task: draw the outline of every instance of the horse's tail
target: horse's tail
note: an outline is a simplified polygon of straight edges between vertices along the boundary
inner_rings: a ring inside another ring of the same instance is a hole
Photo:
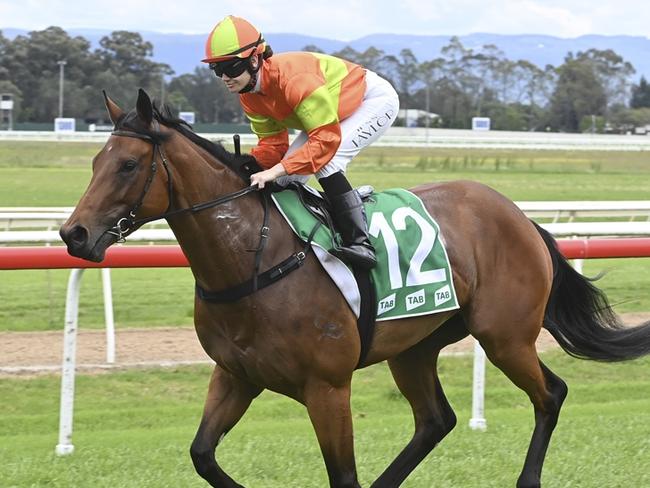
[[[609,304],[605,294],[592,284],[593,279],[586,278],[573,269],[558,249],[555,239],[545,230],[535,224],[550,252],[553,264],[553,280],[551,292],[545,311],[544,326],[568,354],[577,358],[604,361],[619,361],[637,358],[650,353],[650,321],[635,327],[627,327],[621,323]]]

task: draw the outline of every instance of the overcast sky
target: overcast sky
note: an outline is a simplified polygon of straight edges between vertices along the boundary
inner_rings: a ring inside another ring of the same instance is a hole
[[[94,28],[117,30],[206,33],[225,15],[232,14],[247,18],[263,32],[276,33],[297,33],[341,40],[351,40],[370,34],[380,33],[461,35],[479,32],[505,34],[544,34],[562,37],[573,37],[589,34],[650,36],[650,2],[642,0],[369,0],[211,0],[125,0],[0,0],[0,28],[16,28],[39,30],[55,24],[65,29]]]

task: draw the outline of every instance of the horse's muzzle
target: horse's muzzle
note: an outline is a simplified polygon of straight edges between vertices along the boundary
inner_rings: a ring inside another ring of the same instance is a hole
[[[104,258],[106,250],[109,246],[115,242],[115,237],[106,233],[102,233],[96,241],[91,240],[91,232],[85,226],[78,224],[70,224],[66,223],[60,229],[59,233],[63,241],[66,243],[68,252],[70,255],[94,262],[101,262]]]

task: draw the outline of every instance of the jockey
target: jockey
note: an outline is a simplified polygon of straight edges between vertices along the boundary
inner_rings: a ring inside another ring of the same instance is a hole
[[[344,173],[349,162],[364,148],[371,144],[394,122],[399,106],[398,96],[390,83],[363,67],[329,55],[305,52],[273,54],[260,32],[245,19],[228,15],[214,27],[207,40],[205,61],[232,93],[238,93],[244,111],[259,142],[250,152],[264,170],[251,176],[251,184],[263,188],[267,182],[276,181],[286,184],[288,179],[306,182],[311,175],[315,175],[331,204],[334,223],[342,238],[343,246],[333,251],[336,257],[369,270],[376,264],[375,252],[368,238],[366,218],[360,196],[351,186]],[[289,127],[301,131],[290,146],[288,135]]]

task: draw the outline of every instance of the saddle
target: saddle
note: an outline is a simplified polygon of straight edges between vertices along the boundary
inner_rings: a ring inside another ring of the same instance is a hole
[[[334,237],[337,233],[333,222],[331,205],[325,193],[320,192],[313,188],[304,184],[297,182],[290,182],[284,186],[273,183],[270,190],[275,193],[287,190],[291,190],[295,192],[303,205],[321,224],[326,226],[331,232]],[[374,192],[374,188],[368,184],[355,189],[363,202],[368,201]]]
[[[376,318],[376,294],[371,277],[370,271],[351,267],[358,288],[360,299],[357,327],[360,338],[361,350],[357,368],[361,366],[370,348],[374,334]],[[294,191],[303,206],[318,221],[318,225],[323,225],[330,230],[332,237],[332,248],[336,247],[336,232],[331,215],[330,204],[325,194],[299,182],[291,182],[283,187],[276,184],[271,186],[271,192]],[[362,201],[368,200],[374,192],[373,187],[367,185],[356,189],[361,197]]]

